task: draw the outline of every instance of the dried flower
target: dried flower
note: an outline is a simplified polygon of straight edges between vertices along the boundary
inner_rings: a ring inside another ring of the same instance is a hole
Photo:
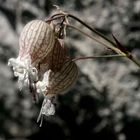
[[[20,48],[18,57],[16,59],[14,58],[9,59],[9,63],[8,64],[13,67],[14,75],[19,78],[18,79],[20,90],[24,87],[28,87],[36,102],[38,96],[36,95],[41,94],[44,96],[44,100],[42,106],[39,117],[38,118],[38,122],[41,118],[41,123],[42,125],[43,117],[44,115],[49,116],[49,115],[53,115],[55,112],[55,108],[52,101],[53,97],[54,97],[58,94],[64,92],[70,88],[76,80],[78,75],[78,69],[76,64],[69,58],[67,49],[64,45],[64,40],[59,38],[59,36],[57,37],[52,27],[56,25],[50,24],[52,23],[48,24],[40,20],[34,20],[30,22],[24,27],[19,40]],[[62,30],[60,30],[61,34]]]
[[[39,20],[34,20],[30,22],[24,27],[20,36],[19,42],[20,48],[18,58],[16,59],[13,58],[9,59],[9,63],[8,64],[13,67],[14,74],[17,78],[18,76],[19,86],[21,90],[24,86],[29,86],[33,84],[38,80],[38,72],[37,67],[40,61],[46,57],[51,51],[53,48],[55,40],[55,35],[51,26],[43,21]]]
[[[74,62],[69,59],[65,61],[60,71],[54,72],[51,70],[49,70],[45,73],[42,81],[38,81],[36,84],[37,92],[43,94],[45,98],[45,102],[42,106],[42,108],[39,117],[38,122],[40,118],[42,118],[41,116],[44,115],[48,116],[48,112],[55,112],[55,109],[52,103],[51,102],[52,97],[54,97],[58,94],[65,92],[74,84],[77,78],[78,74],[78,70],[77,66]],[[52,105],[48,105],[48,101],[46,100],[49,100],[49,103]],[[51,116],[54,113],[50,113]],[[46,110],[45,112],[42,110]],[[46,106],[45,104],[46,102]],[[42,123],[42,119],[41,120]],[[51,107],[48,107],[49,106]]]

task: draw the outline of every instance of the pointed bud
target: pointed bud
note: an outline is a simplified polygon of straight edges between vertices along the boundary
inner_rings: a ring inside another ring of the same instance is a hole
[[[127,48],[123,46],[113,34],[112,33],[113,38],[115,41],[118,49],[127,54],[128,52]]]

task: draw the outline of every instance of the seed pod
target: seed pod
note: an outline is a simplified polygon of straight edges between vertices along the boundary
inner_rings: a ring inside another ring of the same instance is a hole
[[[66,92],[75,82],[77,80],[78,74],[78,70],[77,66],[73,61],[69,60],[68,60],[64,62],[63,66],[60,71],[57,72],[49,71],[47,79],[48,79],[47,92],[44,94],[48,95],[51,94],[49,95],[54,95],[60,93]]]
[[[67,58],[68,60],[68,51],[66,47],[64,45],[64,41],[60,39],[56,39],[55,42],[54,46],[50,54],[43,59],[40,63],[40,72],[43,73],[50,69],[54,72],[57,72],[61,70],[59,69],[61,69],[63,65],[66,60]]]
[[[22,31],[20,37],[19,42],[20,48],[19,55],[20,59],[23,59],[30,56],[31,58],[32,64],[34,65],[36,64],[43,59],[50,53],[53,48],[55,41],[55,37],[54,32],[50,25],[43,21],[39,20],[34,20],[25,25],[25,26]]]

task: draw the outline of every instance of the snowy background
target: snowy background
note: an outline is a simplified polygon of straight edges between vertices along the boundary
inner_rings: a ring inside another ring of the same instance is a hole
[[[111,38],[111,33],[113,33],[140,61],[140,0],[66,0],[0,0],[0,140],[38,140],[45,139],[52,140],[57,139],[66,140],[91,139],[98,140],[102,139],[113,140],[136,140],[140,139],[139,130],[140,132],[140,69],[134,64],[128,60],[123,58],[117,59],[98,59],[77,61],[80,73],[76,85],[68,92],[64,95],[58,96],[58,103],[56,109],[56,115],[45,119],[42,127],[40,128],[36,121],[41,105],[42,99],[38,105],[33,103],[30,94],[25,91],[18,91],[17,80],[13,75],[12,70],[7,65],[8,59],[12,57],[17,57],[19,48],[18,39],[23,26],[29,21],[33,19],[43,19],[52,14],[56,9],[51,5],[59,5],[64,10],[74,14],[109,37]],[[100,45],[82,35],[76,31],[68,30],[67,33],[66,43],[70,50],[72,57],[109,54],[111,52]],[[73,24],[86,31],[84,27],[78,24],[73,21]]]

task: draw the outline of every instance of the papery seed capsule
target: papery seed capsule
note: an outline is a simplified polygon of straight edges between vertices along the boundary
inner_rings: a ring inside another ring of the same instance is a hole
[[[20,59],[23,59],[29,56],[31,57],[32,64],[33,64],[37,63],[43,59],[50,53],[53,48],[55,41],[55,37],[54,32],[50,25],[43,21],[39,20],[34,20],[25,25],[25,26],[22,31],[20,37],[19,42],[20,48],[19,55]]]
[[[69,60],[67,60],[63,65],[63,66],[60,71],[56,72],[50,71],[50,73],[48,75],[48,83],[49,83],[47,87],[47,91],[48,90],[46,93],[46,95],[52,94],[53,95],[60,93],[66,92],[75,82],[77,80],[78,74],[78,70],[77,66],[73,61]]]
[[[54,72],[57,72],[61,70],[59,69],[61,69],[63,65],[66,60],[67,58],[68,60],[68,51],[66,47],[64,45],[64,41],[60,39],[56,39],[55,42],[54,46],[50,54],[43,59],[40,63],[40,72],[43,73],[50,69]]]

